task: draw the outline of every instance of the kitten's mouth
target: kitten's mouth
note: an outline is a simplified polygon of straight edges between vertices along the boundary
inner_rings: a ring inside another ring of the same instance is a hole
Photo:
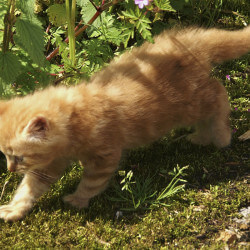
[[[8,166],[8,170],[13,173],[18,171],[16,166],[14,165],[10,165],[12,166]]]

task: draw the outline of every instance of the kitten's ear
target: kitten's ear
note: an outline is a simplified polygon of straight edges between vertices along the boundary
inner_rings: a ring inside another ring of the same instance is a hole
[[[27,126],[24,128],[23,133],[31,139],[37,140],[42,139],[46,137],[46,133],[49,129],[49,123],[47,119],[43,116],[39,115],[30,120]]]

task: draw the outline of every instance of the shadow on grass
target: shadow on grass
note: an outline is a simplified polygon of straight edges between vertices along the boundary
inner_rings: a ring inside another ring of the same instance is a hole
[[[132,169],[135,181],[142,183],[148,178],[152,180],[150,187],[152,193],[159,192],[165,188],[171,180],[172,177],[168,174],[177,164],[181,167],[190,165],[186,172],[185,180],[187,180],[186,189],[203,190],[209,189],[210,185],[214,185],[231,180],[239,179],[246,174],[248,169],[247,164],[247,154],[249,146],[248,142],[242,143],[234,139],[230,147],[223,149],[217,149],[212,146],[203,147],[194,145],[184,139],[174,140],[183,134],[183,131],[177,131],[174,137],[166,137],[148,146],[126,152],[120,163],[120,170],[127,172]],[[34,212],[41,210],[47,213],[53,213],[53,211],[61,210],[62,212],[70,212],[71,215],[79,215],[83,224],[87,221],[93,221],[97,218],[104,220],[110,220],[117,221],[117,213],[123,210],[126,206],[131,208],[131,204],[112,201],[118,196],[117,189],[120,193],[122,187],[120,183],[123,177],[116,173],[106,191],[91,200],[89,208],[78,210],[62,202],[62,197],[67,194],[74,192],[81,177],[81,168],[74,167],[69,169],[62,179],[52,187],[51,191],[43,196],[34,208]],[[137,223],[139,219],[151,210],[147,206],[137,209],[123,212],[122,220],[127,224],[132,224]],[[170,205],[177,201],[187,208],[190,205],[188,201],[183,199],[177,194],[165,201]]]

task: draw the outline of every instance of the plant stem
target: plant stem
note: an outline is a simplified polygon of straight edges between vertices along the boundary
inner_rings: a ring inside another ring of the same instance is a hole
[[[14,16],[15,6],[15,0],[9,0],[8,3],[8,9],[6,15],[5,13],[4,22],[4,30],[3,43],[2,50],[4,53],[8,51],[9,49],[9,45],[11,38],[12,32],[12,28],[14,24],[15,20],[15,14]]]
[[[74,68],[75,64],[75,34],[74,30],[75,26],[75,14],[76,0],[71,0],[73,1],[67,0],[66,1],[66,10],[67,16],[68,30],[69,44],[70,56],[71,64]]]
[[[72,34],[72,45],[73,43],[72,50],[72,58],[73,66],[75,66],[75,25],[76,9],[76,0],[72,0],[71,16],[71,20]]]
[[[79,35],[89,27],[101,14],[103,11],[107,9],[113,5],[119,3],[117,2],[121,2],[124,0],[113,0],[107,3],[106,3],[100,7],[98,7],[98,9],[94,15],[89,21],[88,23],[79,29],[75,32],[75,37],[79,36]],[[46,58],[49,62],[59,51],[59,49],[58,47],[52,51]],[[69,37],[68,37],[64,40],[67,44],[69,41]]]

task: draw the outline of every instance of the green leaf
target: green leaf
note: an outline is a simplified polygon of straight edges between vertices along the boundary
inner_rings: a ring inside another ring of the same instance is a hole
[[[94,31],[93,31],[89,37],[98,37],[98,39],[102,40],[107,41],[114,44],[118,46],[120,45],[122,41],[122,37],[121,35],[123,31],[124,27],[120,22],[116,20],[116,16],[115,16],[108,13],[103,17],[101,17],[102,22],[102,26]]]
[[[122,11],[122,15],[123,13],[124,17],[129,18],[133,20],[137,20],[138,18],[139,17],[135,14],[134,10],[130,9],[126,10],[128,11]]]
[[[20,0],[16,2],[18,3],[17,4],[16,7],[21,10],[21,12],[25,14],[28,18],[32,18],[35,17],[34,12],[35,0]]]
[[[81,8],[82,20],[83,20],[86,25],[92,17],[93,17],[96,12],[96,10],[94,6],[93,6],[89,0],[80,0],[76,3],[81,6],[82,10]],[[88,29],[87,32],[89,35],[90,36],[95,30],[101,26],[101,20],[100,16],[99,16]],[[105,12],[102,13],[102,18],[106,17],[105,16]]]
[[[6,85],[4,81],[3,82],[2,78],[0,78],[0,95],[1,97],[4,96],[5,92]]]
[[[123,39],[124,47],[126,48],[128,44],[128,42],[130,39],[131,37],[133,40],[134,36],[134,26],[132,24],[128,24],[126,28],[123,31],[121,35],[122,39]]]
[[[53,4],[55,5],[51,5],[47,10],[47,11],[49,18],[50,22],[54,24],[54,25],[58,27],[62,25],[65,25],[67,21],[66,14],[66,9],[65,4]]]
[[[16,24],[16,34],[14,38],[18,45],[26,51],[34,62],[40,66],[44,65],[45,58],[43,53],[44,49],[45,39],[45,34],[42,27],[41,23],[36,19],[32,17],[32,20],[28,19],[25,15],[23,15],[17,19]]]
[[[171,11],[176,12],[176,11],[172,6],[170,3],[170,0],[154,0],[154,4],[161,10],[167,11]]]
[[[83,7],[87,2],[91,2],[88,0],[77,0],[76,3],[77,1],[77,5],[80,5],[78,6]],[[97,0],[93,0],[93,1],[97,7],[99,5],[101,1]],[[93,6],[92,3],[91,5]]]
[[[136,9],[131,9],[131,8],[125,11],[122,11],[122,13],[126,19],[128,19],[130,23],[134,25],[137,30],[141,35],[143,38],[151,42],[153,42],[153,40],[152,35],[150,31],[151,27],[149,24],[153,23],[140,11],[138,7],[134,8]],[[134,29],[130,29],[125,32],[128,34],[127,39],[125,39],[125,43],[126,45],[131,36],[133,39],[133,35],[132,30]]]
[[[113,57],[113,53],[109,45],[101,40],[97,39],[90,39],[92,40],[87,40],[83,41],[83,50],[80,52],[84,55],[85,59],[85,60],[89,61],[89,65],[88,66],[91,72],[94,72],[98,70],[109,60]]]
[[[0,77],[4,83],[8,84],[13,82],[19,74],[21,70],[21,64],[19,60],[18,56],[10,52],[8,52],[4,53],[0,51]]]
[[[147,18],[144,15],[142,18],[138,19],[136,26],[137,29],[143,38],[149,40],[147,41],[153,42],[153,40],[152,35],[150,31],[151,28],[149,24],[150,23],[152,22]]]
[[[80,1],[81,3],[81,8],[82,8],[81,12],[82,16],[82,20],[83,20],[85,24],[91,19],[96,12],[96,10],[89,0],[84,0]],[[101,23],[100,22],[100,18],[98,17],[93,24],[95,27],[99,27]]]

